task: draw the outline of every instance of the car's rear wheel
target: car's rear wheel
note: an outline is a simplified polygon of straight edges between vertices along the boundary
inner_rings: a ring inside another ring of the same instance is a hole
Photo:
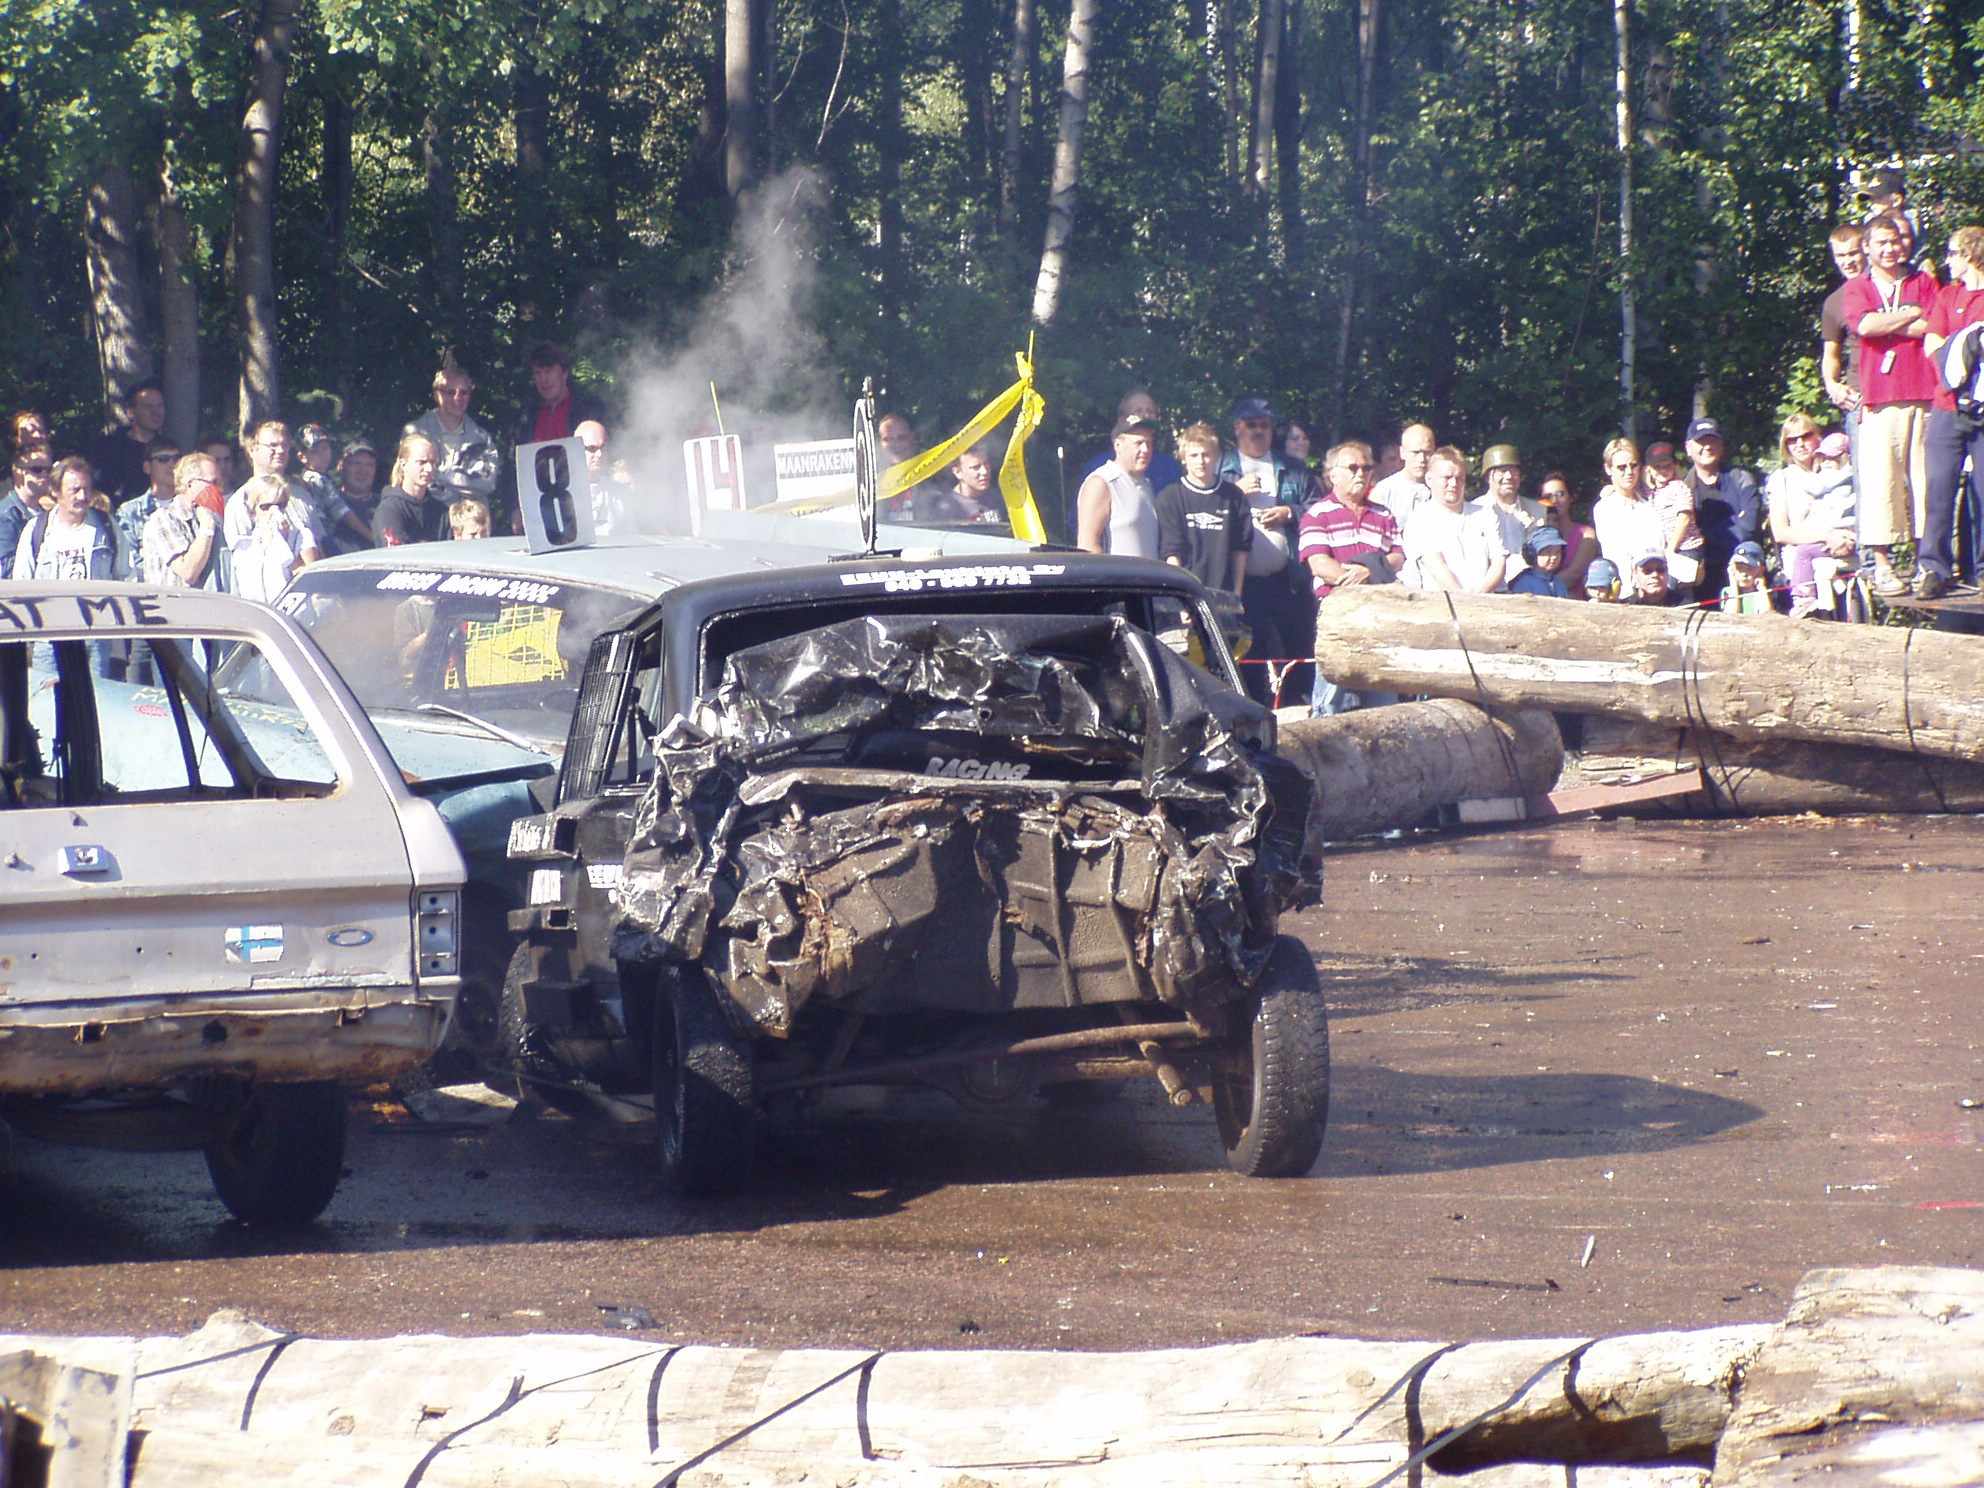
[[[530,943],[518,944],[511,956],[497,1010],[496,1053],[484,1082],[492,1089],[515,1100],[528,1111],[536,1112],[547,1107],[575,1117],[588,1116],[592,1109],[582,1093],[573,1087],[564,1064],[549,1050],[547,1036],[527,1019],[523,986],[534,976],[536,964]]]
[[[1244,1061],[1215,1077],[1213,1093],[1217,1123],[1230,1167],[1252,1178],[1304,1176],[1318,1157],[1324,1136],[1329,1096],[1329,1058],[1326,1008],[1313,960],[1298,940],[1279,937],[1256,989]]]
[[[750,1049],[726,1023],[712,987],[699,971],[690,969],[660,978],[654,1007],[654,1090],[658,1154],[664,1178],[676,1192],[694,1198],[736,1193],[748,1182],[753,1154],[756,1117]]]
[[[244,1223],[266,1226],[299,1226],[313,1222],[330,1202],[341,1176],[345,1151],[346,1121],[344,1095],[329,1082],[257,1085],[242,1108],[230,1114],[206,1150],[207,1165],[217,1192],[228,1209]]]

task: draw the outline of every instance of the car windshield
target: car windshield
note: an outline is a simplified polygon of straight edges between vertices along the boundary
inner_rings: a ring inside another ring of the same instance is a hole
[[[599,632],[643,607],[644,601],[624,593],[561,581],[455,570],[440,565],[430,568],[320,570],[302,574],[276,606],[306,628],[370,713],[422,717],[442,725],[461,714],[536,743],[562,748],[590,644]]]

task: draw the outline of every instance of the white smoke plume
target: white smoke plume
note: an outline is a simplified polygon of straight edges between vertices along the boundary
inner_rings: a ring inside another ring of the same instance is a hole
[[[817,174],[794,168],[756,188],[740,205],[727,272],[694,315],[684,341],[675,349],[634,354],[620,368],[619,385],[626,394],[624,419],[614,447],[639,473],[643,527],[682,533],[689,531],[682,441],[717,433],[719,406],[723,430],[743,439],[748,500],[754,505],[772,501],[771,444],[847,436],[852,408],[824,360],[824,345],[812,327],[811,302],[816,276],[815,249],[825,197]]]

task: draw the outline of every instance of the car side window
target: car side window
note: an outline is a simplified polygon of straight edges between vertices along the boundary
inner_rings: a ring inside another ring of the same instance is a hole
[[[659,645],[651,644],[645,648],[629,690],[627,702],[616,725],[613,747],[602,784],[607,789],[643,786],[653,773],[655,759],[653,742],[656,729],[653,721],[660,702]]]
[[[27,715],[33,745],[15,750],[13,794],[22,805],[78,805],[183,799],[267,799],[328,794],[337,784],[336,768],[308,715],[294,704],[278,672],[247,643],[195,637],[150,638],[152,681],[143,683],[101,677],[81,642],[35,646],[27,670]],[[229,692],[214,679],[221,663],[240,650],[250,652],[236,664],[252,666],[262,682],[253,698]]]

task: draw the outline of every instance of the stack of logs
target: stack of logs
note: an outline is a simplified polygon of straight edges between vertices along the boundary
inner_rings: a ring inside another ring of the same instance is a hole
[[[1340,837],[1412,823],[1434,807],[1479,797],[1535,798],[1550,790],[1562,761],[1551,714],[1630,721],[1638,752],[1701,768],[1702,788],[1667,807],[1684,814],[1984,811],[1984,693],[1977,681],[1984,643],[1968,635],[1866,625],[1820,624],[1777,616],[1571,603],[1538,597],[1454,595],[1386,586],[1341,591],[1319,607],[1318,665],[1341,686],[1427,697],[1430,701],[1284,725],[1282,749],[1314,775],[1325,797],[1326,835]]]

